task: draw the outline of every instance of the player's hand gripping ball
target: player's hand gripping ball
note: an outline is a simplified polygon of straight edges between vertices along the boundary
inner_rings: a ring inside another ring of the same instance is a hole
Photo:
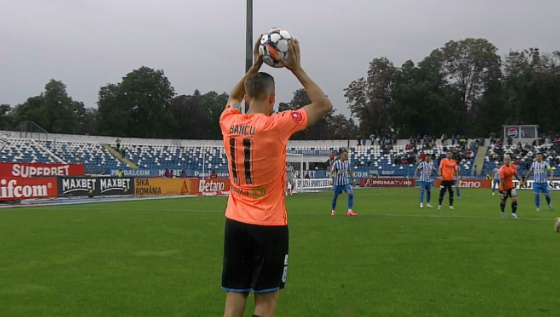
[[[272,28],[268,33],[261,36],[259,48],[259,52],[263,57],[263,62],[272,67],[277,68],[281,68],[285,66],[279,60],[287,60],[289,53],[289,43],[293,38],[291,34],[287,31],[283,29],[277,28]]]

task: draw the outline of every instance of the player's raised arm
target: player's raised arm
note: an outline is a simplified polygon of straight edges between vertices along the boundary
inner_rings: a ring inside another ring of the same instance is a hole
[[[554,178],[554,171],[548,163],[547,164],[547,170],[550,171],[550,182],[553,182]]]
[[[295,39],[290,42],[288,60],[284,61],[281,61],[287,69],[288,68],[295,75],[303,86],[307,93],[311,103],[302,108],[306,111],[308,118],[307,125],[308,127],[327,115],[331,111],[333,107],[330,101],[321,89],[305,72],[301,66],[300,59],[300,51],[299,42]]]
[[[262,65],[263,61],[262,56],[259,52],[259,47],[261,36],[259,36],[255,45],[253,55],[253,65],[241,79],[234,87],[230,93],[227,102],[226,109],[237,106],[239,107],[245,95],[245,83],[248,78],[259,71]]]

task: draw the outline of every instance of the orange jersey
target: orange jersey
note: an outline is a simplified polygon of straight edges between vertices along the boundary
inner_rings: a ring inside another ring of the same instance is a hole
[[[457,164],[455,160],[451,159],[443,158],[440,163],[440,167],[439,167],[442,172],[442,178],[443,180],[452,181],[455,179],[455,172],[457,169]]]
[[[515,166],[510,164],[510,166],[506,166],[506,165],[503,166],[499,169],[500,179],[503,179],[505,181],[500,182],[500,190],[505,191],[515,188],[515,186],[513,182],[513,178],[517,175],[517,170]]]
[[[249,224],[271,226],[280,226],[287,225],[287,216],[285,206],[284,196],[286,173],[286,146],[291,135],[307,127],[308,118],[306,110],[286,111],[267,116],[263,114],[244,115],[234,107],[225,109],[220,118],[220,125],[223,136],[224,145],[228,161],[229,176],[231,187],[225,216],[229,219]]]

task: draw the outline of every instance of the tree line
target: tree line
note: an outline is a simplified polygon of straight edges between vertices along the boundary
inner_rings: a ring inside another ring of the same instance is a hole
[[[302,140],[366,138],[371,134],[407,138],[413,135],[430,135],[453,134],[485,136],[493,132],[500,133],[502,124],[539,124],[541,132],[560,131],[560,51],[542,54],[538,48],[510,52],[502,58],[497,53],[497,48],[486,39],[469,39],[450,41],[416,64],[409,60],[398,68],[386,57],[374,58],[370,63],[366,76],[353,81],[343,90],[352,116],[350,118],[332,111],[326,118],[293,137]],[[75,101],[67,94],[65,83],[53,79],[46,84],[44,92],[18,105],[0,105],[0,130],[19,130],[20,124],[32,121],[51,133],[83,134],[128,137],[192,139],[221,139],[218,121],[227,99],[227,93],[208,92],[204,94],[197,90],[190,95],[178,95],[162,70],[141,67],[126,75],[120,83],[109,84],[99,89],[97,108],[86,108],[83,102]],[[310,102],[304,89],[295,90],[291,101],[278,103],[278,111],[298,109]]]

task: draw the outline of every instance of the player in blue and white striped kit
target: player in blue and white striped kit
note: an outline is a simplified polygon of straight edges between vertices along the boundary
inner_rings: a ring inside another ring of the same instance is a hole
[[[554,210],[551,201],[549,186],[547,178],[547,172],[551,171],[550,179],[551,183],[553,181],[554,173],[551,169],[549,163],[543,160],[543,153],[537,153],[536,157],[536,161],[532,163],[531,167],[525,178],[525,184],[532,174],[534,174],[534,181],[533,185],[537,210],[540,211],[540,193],[544,194],[550,210]]]
[[[334,162],[332,167],[330,176],[333,180],[333,195],[331,215],[333,216],[337,213],[335,213],[338,196],[344,191],[348,194],[348,216],[356,216],[352,209],[354,201],[354,196],[350,182],[349,175],[354,183],[354,175],[350,168],[350,163],[351,162],[347,161],[348,155],[347,150],[342,150],[339,159]]]
[[[421,162],[415,171],[414,178],[417,178],[418,171],[420,171],[420,177],[419,179],[421,192],[420,195],[420,208],[423,208],[424,194],[427,193],[427,207],[432,209],[431,200],[431,190],[433,186],[433,180],[431,177],[433,171],[437,176],[438,172],[433,162],[431,162],[431,158],[430,154],[426,154],[423,162]]]
[[[499,191],[500,185],[500,174],[499,170],[500,166],[501,165],[497,164],[492,173],[492,194],[494,197],[495,191],[495,190],[497,187]]]

